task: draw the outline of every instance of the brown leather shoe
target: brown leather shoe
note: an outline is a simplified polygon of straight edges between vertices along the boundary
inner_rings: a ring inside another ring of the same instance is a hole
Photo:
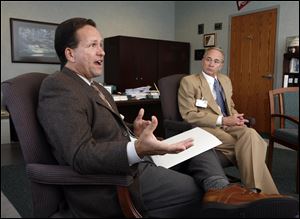
[[[281,198],[288,197],[282,195],[276,194],[268,195],[270,194],[258,193],[254,192],[241,186],[237,184],[233,184],[233,185],[227,187],[223,189],[220,189],[210,190],[205,194],[203,198],[203,202],[215,202],[232,205],[236,205],[243,204],[255,201],[262,199],[277,198]]]
[[[291,197],[282,195],[274,194],[270,195],[261,193],[256,193],[237,184],[234,184],[223,189],[210,190],[206,192],[203,198],[203,211],[205,216],[210,217],[231,217],[260,218],[265,217],[276,218],[280,218],[294,217],[298,212],[298,201]]]

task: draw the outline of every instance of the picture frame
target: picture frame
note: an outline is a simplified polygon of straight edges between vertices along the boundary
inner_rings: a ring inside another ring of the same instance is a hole
[[[54,48],[54,43],[55,31],[58,25],[59,24],[54,23],[42,22],[38,21],[26,20],[14,18],[10,18],[11,49],[11,59],[13,63],[35,63],[56,64],[60,64],[59,58],[57,57],[56,52]]]
[[[209,34],[204,34],[203,39],[203,46],[206,47],[214,47],[216,43],[216,35],[215,33],[211,33]]]
[[[202,60],[205,52],[205,49],[198,49],[194,50],[194,59],[195,61],[200,60]]]
[[[297,58],[291,58],[289,65],[289,73],[299,73],[299,59]]]
[[[204,24],[198,24],[198,34],[203,34],[204,32]]]
[[[222,23],[215,23],[214,25],[214,29],[217,30],[222,30]]]

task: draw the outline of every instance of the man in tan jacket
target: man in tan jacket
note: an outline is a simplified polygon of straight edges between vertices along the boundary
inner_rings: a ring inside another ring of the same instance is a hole
[[[232,85],[230,80],[226,75],[219,73],[224,64],[224,52],[220,49],[215,47],[207,49],[202,60],[202,72],[184,77],[181,81],[178,93],[178,98],[179,110],[183,119],[192,124],[200,127],[210,132],[220,139],[224,143],[219,146],[216,149],[221,151],[229,160],[237,166],[240,172],[242,182],[249,188],[256,188],[262,190],[262,192],[270,194],[278,194],[278,191],[274,183],[271,175],[265,163],[265,159],[267,144],[254,129],[247,127],[244,123],[248,121],[243,118],[244,114],[239,113],[235,110],[232,98]]]

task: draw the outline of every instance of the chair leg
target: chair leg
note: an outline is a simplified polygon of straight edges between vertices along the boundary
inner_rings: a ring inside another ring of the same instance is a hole
[[[296,191],[299,195],[299,150],[297,153],[297,166],[296,181]]]
[[[274,142],[272,139],[273,138],[270,138],[269,143],[268,149],[267,150],[266,163],[270,173],[272,174],[272,160],[273,156]]]
[[[142,216],[138,211],[134,205],[132,201],[131,196],[130,196],[128,188],[123,186],[117,186],[117,188],[118,198],[123,212],[125,217],[128,218],[142,218]]]

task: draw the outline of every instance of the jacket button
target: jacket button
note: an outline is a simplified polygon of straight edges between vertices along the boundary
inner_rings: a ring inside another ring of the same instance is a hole
[[[128,136],[128,135],[127,131],[124,131],[123,134],[124,136]]]

